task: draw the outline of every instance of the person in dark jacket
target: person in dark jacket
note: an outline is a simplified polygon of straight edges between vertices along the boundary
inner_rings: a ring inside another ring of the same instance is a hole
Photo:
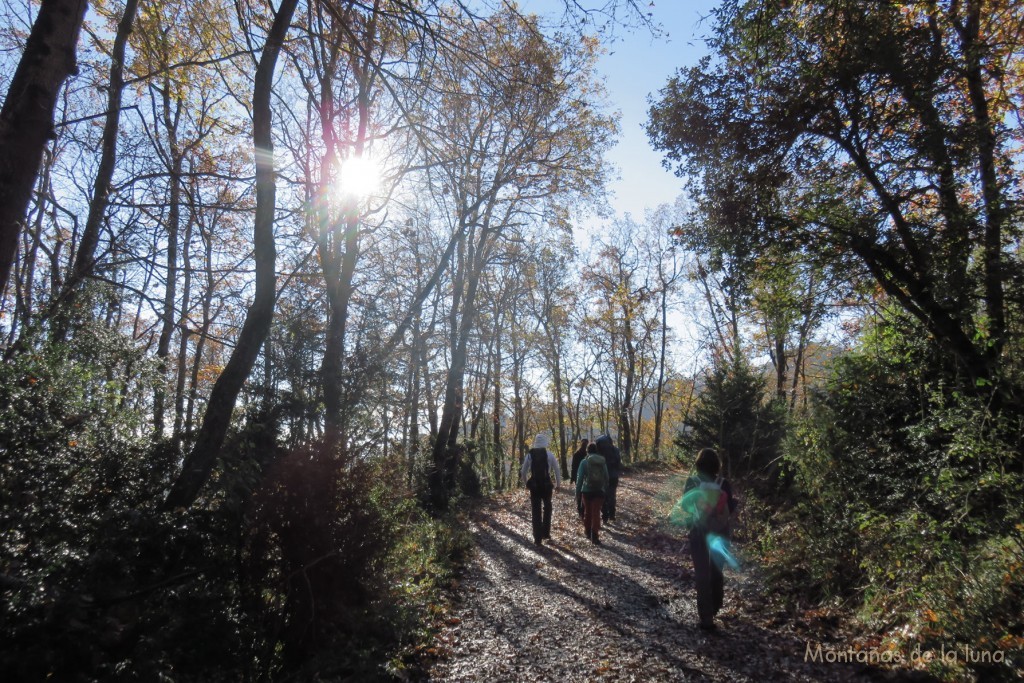
[[[577,481],[577,473],[580,464],[587,454],[589,440],[585,438],[580,440],[580,447],[573,453],[569,472],[570,476],[570,480],[574,485]],[[578,514],[582,519],[584,511],[582,497],[578,495],[576,499]]]
[[[548,449],[550,442],[549,436],[545,433],[541,433],[536,436],[532,447],[524,459],[521,471],[521,480],[530,492],[532,517],[533,535],[535,544],[541,547],[543,540],[551,538],[550,534],[552,511],[552,490],[559,488],[561,483],[561,474],[554,456]]]
[[[728,531],[724,531],[721,537],[709,531],[706,519],[692,518],[689,522],[688,544],[694,568],[699,624],[702,629],[715,630],[714,617],[722,607],[724,596],[724,582],[722,553],[727,552],[722,545],[727,541]],[[730,482],[719,477],[721,463],[717,452],[711,448],[703,448],[697,455],[694,474],[689,477],[685,485],[682,503],[684,508],[695,507],[687,499],[704,498],[707,492],[714,493],[716,505],[719,495],[727,496],[727,516],[735,511],[737,505]]]
[[[597,452],[605,458],[609,475],[609,482],[605,495],[602,510],[602,519],[605,523],[615,520],[616,508],[616,494],[621,472],[621,455],[619,449],[614,444],[610,435],[604,434],[595,441]]]
[[[577,480],[577,472],[580,462],[586,457],[589,440],[586,438],[581,439],[579,448],[573,453],[570,470],[570,481],[575,484]]]
[[[597,453],[594,444],[590,444],[587,457],[582,460],[577,473],[576,482],[577,497],[583,499],[585,533],[594,545],[600,545],[599,534],[601,522],[600,514],[609,479],[608,469],[604,457]]]

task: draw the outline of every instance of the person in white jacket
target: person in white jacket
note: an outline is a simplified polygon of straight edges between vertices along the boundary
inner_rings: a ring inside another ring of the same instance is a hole
[[[531,493],[532,520],[534,543],[539,546],[543,545],[543,540],[551,538],[550,533],[552,510],[552,495],[554,490],[560,488],[561,476],[554,456],[548,449],[550,441],[547,433],[539,433],[535,438],[532,446],[524,459],[520,474],[521,481]]]

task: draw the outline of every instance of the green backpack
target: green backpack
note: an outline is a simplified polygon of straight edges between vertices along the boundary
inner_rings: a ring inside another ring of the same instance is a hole
[[[585,461],[584,470],[584,487],[591,492],[603,492],[607,489],[606,462],[603,456],[595,454],[590,454]]]

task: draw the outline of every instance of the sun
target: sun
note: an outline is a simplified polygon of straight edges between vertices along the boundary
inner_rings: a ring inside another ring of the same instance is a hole
[[[371,158],[367,156],[352,156],[341,163],[340,173],[335,183],[336,190],[341,197],[350,199],[363,200],[368,198],[378,189],[380,182],[380,169],[378,164]]]

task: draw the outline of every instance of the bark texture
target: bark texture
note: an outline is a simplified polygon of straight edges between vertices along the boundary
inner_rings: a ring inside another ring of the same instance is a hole
[[[85,0],[43,0],[37,17],[0,112],[0,294],[6,289],[17,251],[18,242],[46,146],[54,136],[54,111],[61,88],[68,77],[77,71],[76,48],[87,4]]]

